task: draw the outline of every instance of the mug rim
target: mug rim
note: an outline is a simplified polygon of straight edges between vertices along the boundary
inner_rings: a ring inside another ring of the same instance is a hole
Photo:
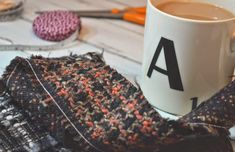
[[[156,8],[151,1],[152,0],[148,0],[148,2],[151,8],[160,13],[168,17],[178,20],[192,23],[199,23],[208,24],[219,23],[223,23],[233,21],[235,21],[235,15],[233,18],[220,20],[207,21],[205,20],[198,20],[185,18],[172,15],[160,10],[161,9]]]

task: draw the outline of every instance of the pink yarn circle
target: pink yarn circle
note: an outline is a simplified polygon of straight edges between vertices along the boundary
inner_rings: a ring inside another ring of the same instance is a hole
[[[61,41],[66,39],[72,35],[72,34],[78,30],[80,30],[80,18],[76,15],[68,11],[49,11],[51,12],[46,12],[40,15],[34,20],[33,25],[33,30],[36,35],[42,39],[52,41]]]

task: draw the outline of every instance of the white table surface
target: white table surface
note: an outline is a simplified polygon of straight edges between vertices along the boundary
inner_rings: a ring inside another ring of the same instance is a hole
[[[26,51],[22,52],[16,51],[0,52],[0,76],[4,70],[5,66],[9,64],[10,60],[17,56],[29,57],[31,54],[49,57],[55,57],[67,55],[71,53],[81,54],[92,51],[100,52],[104,51],[104,57],[107,63],[123,74],[130,76],[139,76],[141,71],[141,66],[143,53],[143,49],[144,27],[123,21],[119,20],[97,19],[82,18],[82,29],[79,38],[75,45],[70,48],[47,52],[47,51],[38,52]],[[16,44],[43,45],[52,44],[38,38],[33,34],[32,27],[32,21],[37,16],[34,12],[36,11],[54,9],[69,9],[78,10],[97,9],[124,8],[130,6],[143,6],[147,2],[144,0],[38,0],[27,0],[26,3],[25,10],[22,17],[16,21],[0,23],[0,36],[12,40]],[[0,44],[5,44],[6,42],[0,40]],[[165,116],[165,113],[160,113]],[[233,144],[235,148],[235,143],[233,143]]]

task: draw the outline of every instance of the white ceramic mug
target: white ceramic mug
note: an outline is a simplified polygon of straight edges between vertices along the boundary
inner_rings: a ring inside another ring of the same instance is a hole
[[[233,33],[235,33],[235,18],[225,20],[209,21],[191,20],[170,15],[159,10],[153,5],[155,5],[172,0],[147,0],[147,19],[145,27],[145,34],[144,55],[142,73],[140,84],[144,94],[151,104],[159,109],[173,114],[180,115],[188,113],[200,103],[208,98],[225,86],[231,80],[235,64],[235,37]],[[194,1],[214,4],[224,8],[235,14],[235,0],[194,0]]]

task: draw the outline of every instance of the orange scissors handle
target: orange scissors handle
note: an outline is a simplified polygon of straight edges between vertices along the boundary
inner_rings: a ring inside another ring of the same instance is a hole
[[[135,23],[141,25],[145,25],[145,14],[133,13],[124,13],[123,18],[124,20]]]
[[[146,14],[146,7],[129,7],[131,8],[127,8],[126,11],[129,12],[134,12],[144,14]]]
[[[111,10],[111,13],[114,14],[118,14],[123,13],[123,19],[127,21],[135,23],[140,25],[144,25],[145,23],[146,9],[145,5],[144,7],[130,7],[123,10],[117,9],[115,8]]]
[[[142,14],[146,14],[146,7],[129,7],[131,8],[127,8],[123,10],[122,10],[115,8],[114,7],[111,11],[112,14],[116,14],[124,12],[133,12]]]

